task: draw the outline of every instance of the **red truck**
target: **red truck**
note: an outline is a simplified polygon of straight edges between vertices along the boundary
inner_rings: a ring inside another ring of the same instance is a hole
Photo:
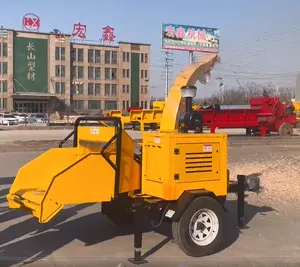
[[[216,128],[246,128],[246,135],[255,135],[266,136],[267,133],[276,132],[280,135],[293,135],[293,129],[296,125],[296,115],[292,105],[286,103],[282,103],[277,97],[255,97],[250,99],[250,108],[244,109],[222,109],[217,105],[211,106],[207,108],[197,109],[203,116],[205,126],[210,128],[211,133],[215,133]]]

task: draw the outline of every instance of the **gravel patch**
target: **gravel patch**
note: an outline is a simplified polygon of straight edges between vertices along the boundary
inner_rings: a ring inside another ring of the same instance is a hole
[[[259,195],[252,193],[249,194],[249,201],[252,201],[266,205],[276,207],[276,209],[284,209],[288,206],[295,207],[300,204],[300,181],[299,177],[300,163],[300,156],[299,151],[300,147],[289,148],[279,147],[263,147],[257,148],[242,148],[243,151],[238,152],[239,148],[230,149],[232,154],[229,160],[229,167],[231,175],[233,179],[239,174],[244,174],[248,176],[253,176],[260,177],[262,191]],[[237,160],[238,154],[241,157]]]

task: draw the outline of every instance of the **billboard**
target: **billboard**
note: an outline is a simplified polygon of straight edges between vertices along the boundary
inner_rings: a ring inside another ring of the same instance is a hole
[[[14,53],[13,57],[14,77],[14,86],[16,92],[48,92],[48,40],[31,38],[18,37],[14,37]]]
[[[211,28],[194,26],[174,24],[162,24],[162,48],[165,49],[187,51],[204,52],[217,53],[219,49],[219,28]]]

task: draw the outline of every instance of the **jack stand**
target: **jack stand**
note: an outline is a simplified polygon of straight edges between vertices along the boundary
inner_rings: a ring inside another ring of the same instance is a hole
[[[134,228],[135,228],[134,237],[134,256],[133,258],[129,258],[128,261],[136,265],[144,264],[149,262],[144,259],[143,259],[141,254],[142,246],[142,219],[141,208],[137,207],[135,211],[135,215],[134,219],[135,223]]]
[[[238,228],[241,229],[247,229],[250,227],[245,226],[244,215],[245,195],[245,175],[239,175],[237,176],[238,184],[237,188],[238,198],[238,210],[237,214],[238,218]]]

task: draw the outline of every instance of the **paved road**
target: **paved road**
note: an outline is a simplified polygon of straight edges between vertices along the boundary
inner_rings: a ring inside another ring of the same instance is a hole
[[[117,266],[121,261],[127,266],[131,266],[125,259],[132,255],[132,244],[133,238],[132,229],[121,230],[100,215],[100,204],[90,205],[80,205],[66,208],[48,225],[39,225],[34,218],[18,211],[6,210],[5,196],[12,181],[18,169],[27,162],[37,156],[40,152],[0,153],[0,168],[1,172],[0,185],[0,267],[17,266],[23,261],[28,262],[27,266],[111,266]],[[170,233],[163,227],[154,232],[147,232],[144,236],[143,253],[147,253],[149,262],[146,266],[161,266],[162,261],[165,266],[219,266],[267,266],[284,261],[291,260],[290,262],[300,261],[300,209],[291,211],[277,212],[270,207],[258,206],[252,203],[247,206],[247,214],[246,219],[250,228],[239,233],[236,228],[236,215],[233,210],[234,204],[228,203],[230,211],[226,219],[231,223],[228,229],[228,246],[221,252],[206,258],[198,259],[189,258],[179,250],[177,246],[168,239]]]

